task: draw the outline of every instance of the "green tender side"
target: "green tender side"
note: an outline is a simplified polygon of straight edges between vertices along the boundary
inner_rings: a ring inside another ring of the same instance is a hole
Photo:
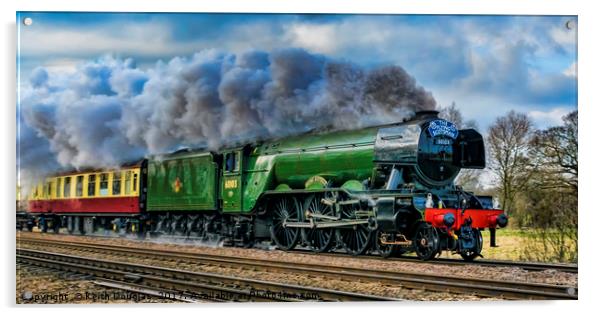
[[[200,211],[217,209],[217,165],[213,160],[212,153],[184,153],[158,159],[150,159],[148,163],[148,179],[147,186],[148,190],[147,211]]]
[[[275,189],[279,184],[285,184],[294,189],[305,189],[305,182],[313,176],[319,176],[329,181],[332,187],[340,187],[346,180],[354,180],[363,181],[371,176],[374,168],[374,143],[378,128],[368,128],[363,130],[351,131],[345,131],[320,135],[314,134],[303,135],[264,143],[255,149],[248,158],[244,172],[243,201],[242,213],[251,212],[262,192]],[[225,210],[225,212],[240,212],[241,210]]]

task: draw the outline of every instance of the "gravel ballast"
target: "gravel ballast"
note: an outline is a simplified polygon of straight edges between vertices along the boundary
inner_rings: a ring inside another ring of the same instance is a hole
[[[219,255],[238,257],[277,260],[293,264],[297,262],[325,264],[329,265],[392,271],[409,272],[454,276],[467,276],[481,278],[577,286],[577,275],[553,270],[541,271],[527,271],[519,268],[499,267],[488,267],[475,265],[459,266],[426,263],[422,262],[405,262],[367,258],[340,257],[274,250],[234,248],[219,247],[197,243],[188,243],[157,239],[144,241],[119,238],[107,238],[19,232],[17,236],[79,242],[87,242],[110,245],[115,245],[149,249],[183,251],[191,253]],[[131,262],[150,264],[193,271],[200,271],[294,284],[327,288],[412,300],[478,300],[483,299],[475,296],[407,289],[399,286],[390,286],[372,282],[352,282],[317,276],[309,276],[304,274],[263,272],[240,268],[230,268],[208,265],[172,262],[114,255],[109,258],[106,254],[102,254],[63,249],[55,249],[58,252]],[[37,249],[34,245],[24,245],[28,248]]]

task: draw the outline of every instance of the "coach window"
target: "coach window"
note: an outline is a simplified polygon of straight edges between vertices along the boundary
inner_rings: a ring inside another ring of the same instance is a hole
[[[66,199],[67,198],[71,196],[71,177],[65,177],[64,180],[63,195]]]
[[[51,198],[51,182],[47,182],[46,185],[46,196],[47,198]]]
[[[88,176],[88,191],[87,193],[89,197],[95,196],[95,189],[96,175],[93,174]]]
[[[105,196],[108,195],[108,174],[104,173],[100,175],[100,194],[101,196]]]
[[[113,178],[112,195],[119,195],[121,192],[121,173],[119,172],[114,172],[113,174]]]
[[[76,195],[77,197],[81,197],[83,194],[83,181],[84,177],[82,176],[77,176],[76,179]]]

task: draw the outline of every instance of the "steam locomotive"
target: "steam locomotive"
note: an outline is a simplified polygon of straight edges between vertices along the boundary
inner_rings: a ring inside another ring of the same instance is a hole
[[[458,130],[453,123],[440,119],[435,111],[418,112],[413,118],[400,123],[322,134],[312,133],[243,145],[215,152],[203,150],[182,150],[170,154],[154,156],[122,167],[117,170],[88,170],[57,174],[47,178],[35,187],[29,199],[29,210],[43,232],[58,232],[62,227],[72,234],[85,234],[113,232],[143,236],[172,235],[223,242],[227,245],[249,247],[258,242],[270,241],[281,249],[290,250],[300,245],[318,253],[342,249],[353,256],[375,251],[385,257],[411,251],[424,260],[432,259],[443,250],[450,250],[461,255],[466,261],[479,257],[483,246],[482,229],[491,230],[491,245],[495,246],[495,230],[506,226],[508,221],[503,211],[492,207],[490,197],[477,196],[453,184],[461,168],[485,168],[485,154],[482,136],[473,129]]]

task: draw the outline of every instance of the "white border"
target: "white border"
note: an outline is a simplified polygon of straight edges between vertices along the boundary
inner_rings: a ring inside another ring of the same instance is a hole
[[[488,1],[454,0],[453,2],[441,0],[410,0],[394,2],[384,0],[360,1],[354,2],[346,0],[332,0],[328,1],[318,0],[292,1],[270,0],[246,1],[247,0],[209,1],[205,0],[193,1],[178,0],[174,1],[145,1],[141,3],[135,3],[117,0],[76,2],[63,0],[49,2],[43,1],[26,0],[19,3],[18,8],[23,11],[58,11],[62,10],[77,11],[90,11],[173,12],[253,12],[258,13],[267,12],[290,13],[319,13],[323,12],[334,13],[399,13],[456,14],[554,14],[567,15],[577,13],[579,6],[575,5],[568,6],[565,1],[551,0],[545,2],[545,6],[538,6],[536,1]],[[582,1],[573,1],[577,3]]]
[[[207,315],[220,315],[224,313],[265,314],[312,314],[318,311],[340,315],[385,313],[389,314],[422,315],[426,312],[442,314],[458,313],[469,314],[506,315],[510,313],[555,314],[574,315],[599,309],[595,303],[598,298],[596,284],[601,281],[599,266],[594,262],[600,258],[599,251],[596,246],[600,243],[599,231],[602,223],[602,209],[600,200],[601,176],[598,164],[601,146],[598,119],[601,115],[602,101],[600,97],[600,41],[601,19],[594,1],[511,1],[470,1],[466,0],[454,1],[429,0],[397,1],[374,0],[366,1],[324,0],[284,1],[280,0],[252,1],[239,0],[233,1],[179,0],[141,1],[108,0],[96,1],[73,1],[11,0],[2,2],[2,73],[0,80],[4,126],[2,141],[3,177],[0,189],[3,199],[3,238],[4,259],[0,260],[5,277],[0,295],[5,308],[14,304],[14,236],[12,210],[14,206],[15,180],[15,46],[16,40],[15,11],[80,11],[211,12],[354,13],[417,13],[440,14],[482,14],[579,15],[579,49],[578,53],[579,75],[580,149],[581,185],[579,206],[580,224],[579,231],[580,255],[579,302],[527,303],[494,303],[488,302],[436,303],[366,304],[305,304],[287,305],[277,304],[196,306],[195,311],[180,305],[176,307],[178,313],[201,313]],[[50,312],[68,315],[86,313],[101,315],[115,312],[110,306],[81,310],[69,307],[51,308]],[[169,311],[165,307],[128,305],[118,307],[128,313],[147,314],[163,314]],[[30,314],[40,313],[37,309],[21,309],[6,312]]]

